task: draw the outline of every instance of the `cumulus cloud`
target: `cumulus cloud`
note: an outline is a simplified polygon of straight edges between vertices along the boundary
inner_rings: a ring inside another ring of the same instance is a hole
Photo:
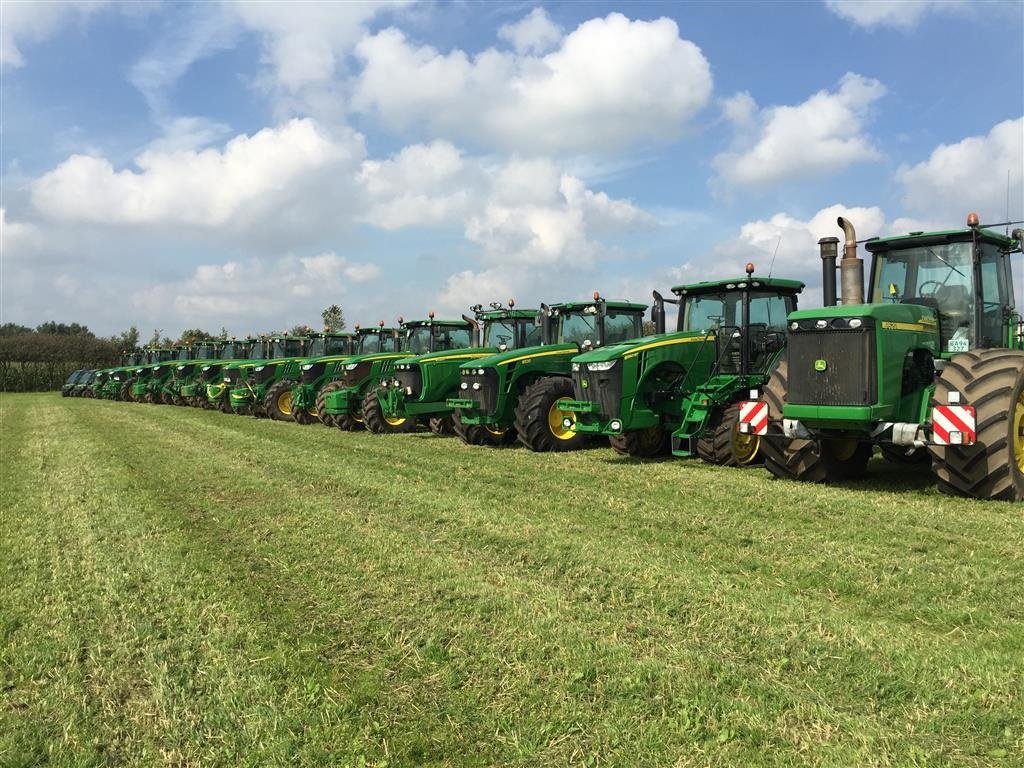
[[[515,23],[502,26],[498,32],[498,37],[510,43],[518,54],[541,54],[553,48],[562,38],[562,29],[552,21],[543,7],[537,7],[521,20]]]
[[[847,72],[834,92],[822,90],[796,106],[775,106],[762,109],[753,117],[754,102],[745,93],[726,101],[725,114],[737,124],[756,126],[753,132],[740,131],[737,141],[738,148],[715,156],[713,164],[719,175],[717,183],[732,186],[766,185],[789,179],[840,170],[854,163],[878,160],[882,155],[865,133],[871,105],[885,94],[886,89],[879,81]]]
[[[82,21],[97,11],[110,5],[109,0],[66,0],[62,2],[4,2],[3,7],[3,22],[0,26],[0,66],[21,67],[25,65],[25,59],[21,47],[51,38],[65,25]]]
[[[411,44],[402,32],[392,27],[362,40],[355,50],[364,67],[354,81],[353,107],[376,117],[388,128],[399,131],[425,131],[436,136],[533,153],[581,153],[622,148],[645,140],[666,140],[676,136],[688,120],[707,104],[713,87],[709,64],[696,44],[681,38],[676,23],[667,17],[652,21],[631,21],[618,13],[586,22],[560,40],[558,48],[543,56],[489,49],[473,57],[459,49],[444,54],[431,47]]]
[[[1019,218],[1024,208],[1024,117],[999,122],[985,135],[968,137],[954,144],[943,144],[934,149],[926,160],[914,165],[902,165],[897,172],[897,179],[903,186],[903,204],[910,211],[931,221],[943,222],[942,226],[960,226],[968,210],[977,210],[984,221],[999,221],[1004,216],[1007,202],[1007,176],[1009,172],[1010,218]]]
[[[967,4],[962,0],[826,0],[825,4],[828,9],[838,16],[866,29],[873,29],[879,27],[888,27],[906,30],[914,27],[926,16],[933,13],[955,11],[965,8]]]
[[[135,159],[135,168],[116,169],[106,158],[75,154],[31,184],[32,200],[37,209],[52,219],[112,225],[159,225],[241,232],[296,229],[337,215],[333,207],[352,185],[338,182],[351,177],[364,153],[362,137],[347,130],[330,135],[312,120],[296,119],[274,128],[266,128],[250,136],[240,135],[227,142],[223,148],[195,149],[149,148]]]

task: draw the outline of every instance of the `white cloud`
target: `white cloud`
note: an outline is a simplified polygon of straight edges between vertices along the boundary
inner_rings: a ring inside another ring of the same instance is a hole
[[[1020,218],[1024,208],[1024,117],[999,122],[985,135],[968,137],[957,143],[939,145],[926,160],[914,165],[902,165],[897,172],[897,179],[904,187],[903,204],[908,210],[946,227],[962,225],[969,210],[979,212],[983,221],[1003,221],[1007,203],[1007,175],[1009,171],[1010,214],[1013,219]]]
[[[19,67],[25,66],[24,54],[19,46],[43,41],[52,37],[64,26],[70,23],[80,22],[95,12],[109,5],[108,0],[65,0],[61,2],[4,2],[0,11],[2,18],[0,25],[0,65]]]
[[[709,102],[712,84],[709,64],[696,45],[680,37],[676,23],[667,17],[652,21],[631,21],[618,13],[588,21],[562,39],[559,48],[542,57],[489,49],[473,57],[458,49],[445,54],[429,46],[413,46],[399,30],[391,28],[363,39],[355,51],[365,66],[354,82],[353,107],[377,116],[388,129],[418,131],[531,153],[580,153],[621,148],[643,141],[661,141],[677,136],[685,123]]]
[[[757,113],[757,105],[750,93],[743,91],[721,100],[721,107],[723,115],[728,121],[744,128],[750,124]]]
[[[938,12],[958,11],[966,7],[967,3],[962,0],[826,0],[825,6],[835,14],[863,28],[890,27],[904,30],[913,28],[927,15]]]
[[[775,106],[762,109],[756,118],[757,130],[754,136],[739,136],[740,149],[717,155],[712,162],[719,175],[718,183],[728,186],[763,185],[793,178],[835,171],[855,163],[877,160],[882,156],[864,131],[871,105],[885,94],[886,89],[879,81],[848,72],[841,80],[835,93],[822,90],[797,106]],[[750,107],[750,102],[734,98],[726,107],[726,114],[741,115]]]
[[[552,21],[543,7],[537,7],[521,20],[515,23],[502,26],[498,32],[499,38],[512,44],[518,54],[541,54],[553,48],[562,38],[562,29]]]
[[[337,220],[337,208],[353,186],[344,182],[351,178],[364,152],[361,136],[350,131],[330,135],[312,120],[293,120],[277,127],[235,137],[221,149],[148,149],[135,158],[136,169],[116,170],[106,158],[75,154],[31,184],[32,200],[37,209],[53,219],[111,225],[158,225],[246,233],[296,231],[312,223]]]

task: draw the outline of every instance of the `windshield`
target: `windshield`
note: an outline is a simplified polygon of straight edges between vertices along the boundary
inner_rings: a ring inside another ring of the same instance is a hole
[[[360,335],[358,346],[358,354],[368,354],[375,353],[380,351],[380,334],[373,332],[368,332]]]
[[[593,343],[597,342],[596,323],[597,318],[596,314],[582,314],[578,312],[568,312],[564,310],[560,310],[557,320],[557,335],[558,343],[575,343],[580,346],[584,341],[589,340]]]
[[[608,345],[639,337],[642,333],[642,314],[637,312],[627,312],[619,310],[607,309],[604,318],[604,344]]]
[[[242,345],[235,343],[226,343],[220,350],[219,359],[224,360],[237,359],[242,351]]]
[[[430,349],[431,328],[428,326],[419,326],[408,331],[406,337],[405,351],[413,355],[427,353]]]
[[[327,340],[326,354],[331,355],[349,354],[350,350],[350,337],[343,337],[329,337]]]
[[[211,345],[199,347],[195,359],[204,360],[214,359],[216,356],[216,348]]]
[[[325,339],[322,337],[318,337],[311,340],[306,355],[309,357],[319,357],[325,355]]]
[[[466,327],[459,327],[434,325],[416,327],[409,330],[406,336],[406,344],[403,350],[413,355],[423,354],[432,351],[440,351],[467,348],[471,346],[472,340],[471,330]]]
[[[279,358],[294,357],[302,354],[302,340],[298,339],[279,339],[272,342],[272,353],[271,357],[274,359]]]
[[[186,348],[187,349],[182,349],[178,351],[176,359],[180,361],[185,360],[190,360],[190,350]]]
[[[510,349],[521,347],[535,346],[541,344],[541,327],[531,318],[518,318],[514,319],[486,320],[484,325],[483,342],[484,347],[497,347],[504,343]]]
[[[968,351],[973,339],[974,301],[972,255],[972,244],[967,242],[941,244],[881,252],[875,258],[871,302],[916,304],[932,307],[939,315],[944,351],[957,352]]]
[[[683,313],[680,313],[680,331],[714,330],[722,326],[739,328],[742,324],[742,292],[735,291],[686,297]],[[780,331],[785,330],[787,314],[793,309],[793,299],[774,293],[752,291],[750,295],[750,309],[749,322],[753,325],[762,325],[769,329]]]

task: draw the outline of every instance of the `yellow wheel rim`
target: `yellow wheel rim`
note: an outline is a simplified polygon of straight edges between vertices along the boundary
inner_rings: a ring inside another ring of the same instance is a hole
[[[1024,473],[1024,389],[1018,398],[1014,411],[1014,420],[1013,424],[1014,432],[1013,448],[1017,467],[1019,472]]]
[[[832,442],[831,451],[834,458],[840,461],[846,461],[852,458],[856,452],[858,445],[857,440],[843,440]]]
[[[576,422],[576,414],[573,412],[559,410],[558,403],[570,400],[567,396],[554,401],[549,409],[548,418],[548,423],[551,434],[556,438],[560,440],[570,440],[576,435],[572,427]],[[565,425],[566,420],[570,421],[570,427]]]
[[[318,412],[316,407],[312,406],[307,409],[307,413],[311,416],[318,417]]]
[[[280,395],[277,401],[277,407],[280,413],[284,415],[291,415],[292,395],[290,391],[286,391]]]
[[[406,422],[406,418],[391,417],[384,416],[384,421],[389,425],[395,427],[400,426]]]
[[[357,412],[350,415],[353,420],[358,423],[363,423],[364,420],[362,414]]]
[[[744,465],[749,464],[757,457],[760,446],[760,436],[753,434],[746,434],[739,432],[738,428],[734,427],[732,434],[731,444],[733,455],[739,465]]]
[[[497,437],[501,437],[505,435],[508,429],[499,428],[488,425],[484,425],[485,430],[489,433]]]

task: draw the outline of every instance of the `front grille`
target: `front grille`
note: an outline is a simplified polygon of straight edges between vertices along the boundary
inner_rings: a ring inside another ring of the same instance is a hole
[[[224,378],[227,379],[227,383],[231,384],[235,384],[239,381],[240,369],[235,368],[226,370]]]
[[[322,375],[326,367],[326,363],[322,362],[309,364],[309,367],[302,370],[300,379],[302,384],[311,384]]]
[[[345,370],[339,379],[348,387],[355,386],[361,382],[371,371],[373,365],[371,361],[363,361],[358,363],[354,369],[350,370]]]
[[[497,372],[492,369],[486,369],[483,375],[476,374],[461,376],[459,396],[473,400],[481,412],[488,415],[493,415],[497,409],[498,393]],[[465,389],[460,388],[463,382],[467,385]],[[474,385],[479,385],[479,389],[474,389]]]
[[[395,377],[404,391],[411,392],[411,397],[418,397],[422,389],[422,372],[418,365],[406,370],[395,370]]]
[[[574,371],[572,376],[574,395],[577,400],[592,402],[598,407],[600,416],[605,419],[616,418],[619,414],[621,406],[622,388],[622,367],[619,363],[609,370],[591,372],[584,369],[586,364],[581,364],[580,370]]]
[[[794,332],[789,335],[787,351],[789,366],[789,387],[786,401],[793,404],[859,406],[875,404],[877,397],[876,392],[877,380],[876,371],[874,331],[872,325],[854,330],[826,329]]]
[[[270,365],[263,365],[261,371],[254,367],[250,373],[253,383],[258,384],[262,384],[268,381],[274,373],[276,366]]]

